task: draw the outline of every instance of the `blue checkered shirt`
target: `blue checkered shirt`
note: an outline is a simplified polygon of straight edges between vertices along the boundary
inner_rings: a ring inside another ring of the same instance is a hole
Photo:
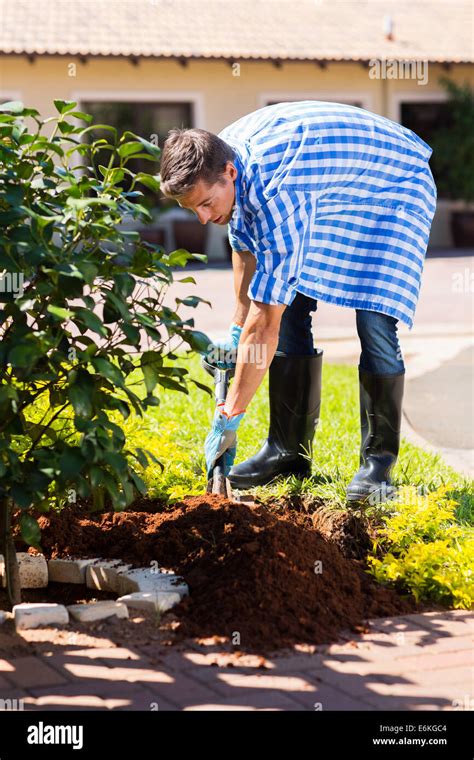
[[[228,231],[230,244],[235,251],[249,250],[256,256],[256,270],[247,293],[252,300],[270,304],[290,304],[298,292],[319,300],[347,307],[377,311],[396,317],[412,328],[431,225],[436,205],[436,189],[428,162],[432,149],[410,130],[385,118],[353,106],[319,101],[303,101],[267,106],[241,118],[220,132],[219,136],[233,148],[238,175],[235,182],[235,203]]]

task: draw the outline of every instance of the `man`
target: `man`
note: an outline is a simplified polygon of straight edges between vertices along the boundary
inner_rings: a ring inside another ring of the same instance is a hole
[[[215,412],[212,429],[206,440],[206,461],[209,474],[217,457],[224,453],[231,484],[242,489],[266,483],[282,473],[303,477],[310,474],[311,447],[320,407],[322,351],[314,349],[310,318],[319,300],[355,309],[361,348],[359,371],[361,436],[360,467],[347,488],[348,503],[357,503],[390,485],[390,474],[398,456],[405,367],[397,336],[398,320],[412,327],[430,229],[436,203],[436,189],[428,162],[432,149],[415,134],[400,125],[359,108],[329,102],[305,101],[266,106],[238,120],[216,135],[200,129],[172,130],[164,145],[161,167],[162,192],[196,213],[201,223],[228,224],[234,273],[236,308],[226,348],[238,348],[235,377],[225,402]],[[232,468],[235,456],[235,432],[269,366],[270,426],[267,440],[256,455]]]

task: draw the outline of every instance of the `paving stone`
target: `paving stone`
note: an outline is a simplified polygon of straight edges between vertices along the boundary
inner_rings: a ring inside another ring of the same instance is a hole
[[[251,691],[244,694],[240,694],[230,698],[223,699],[215,698],[203,703],[193,704],[184,707],[184,711],[284,711],[304,711],[304,707],[287,696],[283,694],[271,694]]]
[[[305,674],[298,673],[289,675],[276,674],[272,671],[265,670],[261,671],[254,668],[221,668],[200,666],[187,671],[187,675],[191,676],[213,690],[223,698],[230,698],[251,690],[256,692],[263,691],[274,694],[283,694],[293,699],[298,691],[305,696],[306,704],[310,703],[312,695],[316,695],[318,687],[312,680],[306,678]],[[163,667],[166,667],[166,658],[163,663]]]
[[[0,659],[0,672],[5,673],[6,673],[10,672],[14,670],[13,666],[9,660],[4,659]]]
[[[444,669],[457,668],[463,666],[467,669],[473,667],[474,663],[474,648],[469,649],[456,650],[452,651],[450,650],[445,651],[441,650],[426,653],[422,652],[418,657],[401,657],[394,660],[393,665],[399,667],[405,671],[440,671]]]
[[[271,657],[265,661],[265,668],[269,670],[273,673],[284,673],[294,671],[298,671],[303,672],[306,668],[313,669],[324,667],[326,662],[330,659],[327,655],[317,654],[294,654],[282,657]]]
[[[381,710],[390,709],[400,709],[400,705],[404,704],[406,710],[413,710],[415,705],[425,705],[429,703],[436,706],[432,709],[448,708],[453,709],[461,709],[457,706],[470,697],[456,685],[421,686],[417,685],[398,685],[374,684],[372,693],[365,695],[364,700]]]
[[[148,680],[145,686],[152,696],[152,700],[160,704],[160,700],[164,699],[181,707],[182,708],[188,705],[206,703],[210,701],[214,702],[219,699],[219,695],[209,684],[201,682],[187,675],[180,673],[173,673],[173,677],[166,682],[161,683]]]
[[[148,568],[136,568],[120,574],[118,582],[118,592],[121,596],[137,592],[173,591],[183,596],[188,594],[189,590],[187,585],[182,578],[172,573],[154,572]]]
[[[130,569],[130,565],[125,564],[120,560],[96,560],[95,562],[88,565],[86,569],[86,584],[89,588],[106,591],[110,591],[120,594],[122,593],[119,586],[120,575]]]
[[[284,690],[260,689],[237,689],[225,697],[216,697],[207,701],[185,707],[185,711],[206,710],[249,710],[270,711],[274,710],[285,711],[302,711],[321,712],[333,710],[346,711],[372,711],[373,707],[359,699],[355,699],[336,690],[329,686],[317,686],[315,690],[310,692],[288,692]]]
[[[98,561],[97,559],[74,559],[66,558],[64,559],[53,559],[48,561],[48,571],[49,581],[56,582],[79,584],[86,584],[86,570],[89,565]]]
[[[83,650],[71,651],[49,652],[42,654],[43,661],[63,675],[69,680],[73,679],[72,672],[76,666],[81,665],[97,666],[101,668],[105,665],[110,668],[127,666],[138,668],[149,668],[153,667],[145,658],[136,656],[135,659],[130,659],[130,651],[120,648],[116,648],[120,655],[112,657],[112,649],[107,647],[101,647],[96,649],[93,647]],[[94,691],[95,694],[99,694],[99,691]],[[99,681],[102,685],[105,681]]]
[[[25,703],[27,694],[24,689],[20,690],[9,685],[7,688],[0,686],[0,712],[11,711],[18,711],[26,709]]]
[[[151,592],[143,592],[139,591],[124,595],[118,598],[117,601],[126,604],[128,608],[154,612],[158,611],[165,612],[173,607],[181,601],[181,595],[173,591],[167,591],[155,590]]]
[[[469,692],[469,676],[466,668],[455,668],[451,670],[446,669],[441,672],[432,670],[402,673],[392,673],[385,670],[374,673],[353,672],[349,673],[341,673],[333,671],[328,668],[324,670],[308,671],[304,674],[308,681],[314,681],[322,686],[329,685],[354,698],[361,698],[365,701],[372,703],[380,698],[391,699],[397,697],[397,702],[404,696],[409,697],[413,695],[427,697],[433,694],[450,698],[453,693],[458,696]]]
[[[369,630],[369,634],[376,631],[388,634],[394,634],[399,632],[412,633],[418,633],[420,630],[420,624],[412,622],[412,616],[408,615],[402,616],[380,618],[376,618],[369,621],[367,626]]]
[[[10,685],[7,679],[1,676],[0,677],[0,691],[2,691],[9,688],[11,686]]]
[[[48,586],[48,569],[46,559],[42,554],[36,555],[29,554],[26,552],[17,552],[17,558],[21,588],[43,588]],[[4,557],[0,554],[0,575],[2,579],[2,586],[6,588],[6,581]]]
[[[273,673],[274,669],[273,663],[265,659],[262,655],[252,654],[240,654],[237,661],[235,654],[231,652],[198,652],[190,649],[179,652],[165,653],[164,658],[167,668],[184,671],[195,668],[207,667],[211,666],[215,672],[216,668],[233,670],[236,666],[249,672],[266,673]],[[146,645],[139,648],[146,654]]]
[[[76,620],[84,623],[113,618],[128,618],[128,610],[126,605],[118,601],[108,600],[81,604],[69,605],[67,609],[72,617]]]
[[[68,661],[74,661],[75,658],[82,658],[87,660],[102,659],[107,659],[112,661],[121,660],[137,660],[141,659],[141,654],[129,648],[123,647],[111,647],[99,647],[79,649],[72,649],[64,648],[60,654],[54,653],[49,654],[54,660],[58,657]]]
[[[186,673],[195,669],[194,665],[191,661],[186,659],[187,653],[182,653],[175,650],[175,645],[172,648],[168,647],[166,651],[157,648],[156,642],[151,641],[147,644],[138,645],[137,649],[144,661],[149,661],[153,662],[155,667],[164,667],[166,671],[173,675],[176,671],[182,673]],[[110,660],[103,660],[111,664]]]
[[[55,687],[51,689],[46,688],[30,689],[30,695],[24,699],[26,709],[46,710],[139,710],[150,711],[158,709],[158,711],[179,710],[180,708],[164,699],[161,695],[157,697],[138,683],[87,680],[81,683],[75,682]]]
[[[474,685],[472,667],[470,669],[466,662],[461,665],[446,667],[441,670],[429,668],[424,671],[418,670],[411,670],[407,671],[406,675],[412,685],[418,685],[421,689],[442,683],[448,687],[456,684],[462,692],[468,692],[473,693]]]
[[[22,687],[27,690],[37,688],[48,687],[66,683],[66,678],[45,662],[43,657],[39,656],[26,656],[24,657],[15,658],[10,661],[13,667],[12,671],[8,673],[8,679],[17,687]]]
[[[364,696],[366,688],[377,691],[379,684],[397,685],[406,685],[409,689],[416,686],[420,694],[425,690],[441,683],[447,687],[455,685],[461,691],[472,692],[472,677],[464,663],[453,666],[437,669],[436,665],[424,665],[420,663],[406,669],[400,670],[390,668],[390,663],[385,663],[382,669],[355,666],[352,670],[335,671],[330,669],[319,671],[320,682],[330,683],[348,693],[356,693]]]
[[[359,657],[347,658],[336,656],[324,658],[323,664],[312,663],[311,658],[305,660],[301,657],[299,662],[295,659],[293,669],[302,672],[308,671],[313,673],[317,670],[321,672],[345,674],[349,676],[356,675],[368,677],[382,673],[393,676],[398,675],[412,679],[422,679],[425,673],[435,672],[439,675],[439,671],[445,670],[456,669],[463,667],[467,669],[468,663],[472,661],[472,655],[464,651],[434,652],[430,654],[421,654],[417,656],[400,657],[382,661],[377,658],[370,658],[370,652],[363,659]],[[448,675],[444,672],[443,679]]]
[[[380,633],[376,632],[355,638],[350,642],[344,645],[331,645],[326,653],[326,658],[338,655],[366,659],[391,659],[409,655],[416,656],[432,645],[438,647],[440,640],[444,641],[443,637],[430,636],[427,631],[419,631],[418,634],[395,633],[391,634]]]
[[[78,696],[82,694],[88,694],[101,697],[108,696],[114,694],[122,694],[127,691],[134,692],[142,688],[142,685],[133,683],[116,681],[113,682],[100,679],[89,678],[91,679],[77,679],[65,682],[59,686],[54,688],[54,694],[58,693],[67,694],[74,696]],[[53,689],[46,685],[28,688],[28,693],[35,697],[47,696],[53,692]]]
[[[317,684],[316,692],[292,692],[289,696],[292,700],[301,705],[301,709],[308,711],[318,712],[333,711],[370,711],[374,708],[367,702],[360,698],[338,690],[327,684]]]
[[[65,690],[61,691],[55,688],[53,693],[38,697],[28,697],[24,700],[25,708],[29,711],[75,711],[79,710],[84,711],[96,711],[103,710],[118,709],[130,704],[129,699],[125,697],[118,699],[106,699],[87,693],[88,694],[71,695]]]
[[[154,712],[175,711],[179,711],[183,708],[164,699],[162,695],[157,696],[152,694],[147,690],[143,689],[139,689],[129,695],[128,705],[118,707],[115,709],[130,711],[147,711]]]
[[[69,613],[64,605],[49,603],[24,603],[13,606],[13,612],[16,630],[21,630],[54,625],[63,625],[69,623]]]
[[[438,612],[431,612],[416,614],[410,616],[410,622],[438,635],[463,636],[474,633],[474,613],[466,610],[462,611],[456,611],[460,614],[452,615],[450,613]]]
[[[64,665],[64,671],[73,679],[91,679],[96,680],[101,679],[105,682],[116,682],[143,683],[148,682],[164,684],[172,683],[174,678],[163,670],[158,669],[154,666],[140,667],[140,660],[135,667],[129,666],[107,667],[97,662],[92,664],[71,662]]]

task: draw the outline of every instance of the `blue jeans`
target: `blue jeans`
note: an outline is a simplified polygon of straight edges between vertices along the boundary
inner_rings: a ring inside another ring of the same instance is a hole
[[[405,366],[398,339],[397,330],[398,319],[385,314],[368,310],[356,309],[356,324],[361,346],[359,368],[373,374],[382,375],[401,374],[405,372]],[[312,322],[311,313],[317,310],[317,300],[302,294],[298,293],[292,302],[284,311],[281,321],[277,351],[292,355],[309,355],[314,353],[314,342],[312,332]]]

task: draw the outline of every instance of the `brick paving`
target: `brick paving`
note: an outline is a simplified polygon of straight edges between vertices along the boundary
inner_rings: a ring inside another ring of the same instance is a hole
[[[353,711],[388,710],[474,710],[473,667],[473,613],[462,611],[442,611],[371,621],[367,634],[344,634],[339,643],[311,648],[312,652],[292,650],[266,658],[255,655],[236,657],[215,644],[194,644],[178,650],[149,645],[141,647],[75,647],[68,644],[58,650],[20,657],[0,659],[0,700],[21,699],[26,710],[272,710],[282,711],[331,710]]]

